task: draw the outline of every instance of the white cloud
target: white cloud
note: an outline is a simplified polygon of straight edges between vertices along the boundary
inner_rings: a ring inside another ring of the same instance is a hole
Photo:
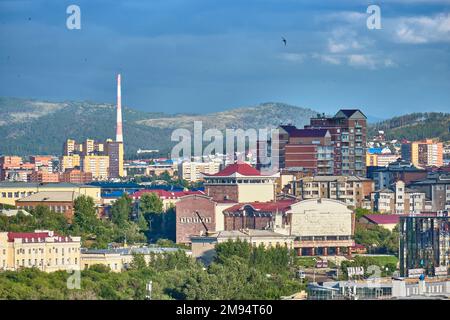
[[[355,67],[365,67],[371,69],[375,69],[377,64],[378,64],[374,58],[373,56],[365,54],[351,54],[347,56],[348,62],[349,65]]]
[[[434,16],[428,16],[408,17],[393,19],[390,23],[390,25],[395,27],[394,39],[399,42],[403,43],[418,44],[442,42],[450,42],[450,13],[444,14],[442,13]]]

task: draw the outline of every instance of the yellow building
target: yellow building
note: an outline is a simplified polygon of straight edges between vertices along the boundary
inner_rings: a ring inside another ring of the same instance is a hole
[[[61,157],[60,159],[60,163],[61,171],[64,172],[69,169],[72,169],[76,167],[80,167],[81,163],[80,156],[77,154],[73,155],[66,155]]]
[[[101,203],[101,188],[99,187],[87,185],[80,185],[68,183],[50,183],[46,184],[22,182],[0,182],[0,204],[5,204],[14,206],[17,200],[36,193],[38,192],[59,191],[69,191],[92,197],[97,205]]]
[[[195,162],[187,161],[179,164],[178,170],[178,174],[181,179],[186,180],[190,182],[196,182],[202,180],[202,174],[214,174],[220,172],[220,163],[212,161],[208,162]]]
[[[72,237],[59,236],[52,231],[42,230],[37,230],[34,232],[28,233],[0,232],[0,270],[9,270],[14,271],[23,268],[29,268],[34,267],[46,272],[51,272],[61,270],[80,270],[81,237]]]
[[[402,157],[404,160],[412,162],[413,165],[419,168],[423,168],[429,166],[435,166],[439,167],[443,166],[443,143],[435,141],[431,139],[424,139],[424,140],[408,143],[402,144]]]
[[[109,173],[109,156],[90,155],[82,157],[81,164],[81,168],[83,172],[91,172],[94,179],[103,180],[107,180]]]

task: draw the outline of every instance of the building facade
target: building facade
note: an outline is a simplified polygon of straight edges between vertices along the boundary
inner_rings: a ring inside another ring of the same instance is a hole
[[[371,206],[375,212],[395,214],[415,213],[419,213],[425,210],[426,193],[420,191],[408,188],[403,181],[399,180],[390,187],[376,191],[371,194]]]
[[[334,117],[319,116],[315,118],[311,118],[309,126],[305,126],[305,128],[318,129],[327,129],[330,133],[334,148],[334,164],[335,168],[334,175],[354,175],[366,177],[366,163],[365,159],[366,151],[367,118],[360,110],[354,109],[341,109],[336,113]]]
[[[444,213],[415,215],[406,215],[400,217],[400,270],[401,276],[411,276],[413,272],[431,276],[438,275],[444,270],[448,273],[450,265],[450,223],[448,213]]]
[[[204,174],[215,174],[220,171],[220,163],[212,161],[210,162],[201,162],[187,161],[179,164],[178,169],[178,176],[182,179],[191,182],[197,182],[202,180]]]
[[[260,202],[275,201],[276,180],[280,174],[269,175],[262,175],[260,171],[245,163],[236,163],[228,166],[221,171],[215,174],[203,174],[205,190],[205,194],[211,197],[216,201],[231,201],[236,203],[260,201]]]
[[[439,167],[443,166],[443,143],[441,142],[434,141],[431,139],[425,139],[425,140],[403,143],[401,149],[402,155],[402,159],[406,161],[410,161],[413,165],[419,168],[424,168],[430,166],[435,166]]]
[[[24,268],[29,268],[34,267],[45,272],[50,272],[62,270],[80,270],[80,253],[81,237],[60,236],[51,231],[44,231],[36,230],[35,232],[29,233],[0,232],[0,270],[6,270],[15,271]]]

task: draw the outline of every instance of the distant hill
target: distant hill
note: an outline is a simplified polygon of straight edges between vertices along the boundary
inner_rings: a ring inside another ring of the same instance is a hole
[[[428,113],[414,113],[392,118],[375,124],[369,125],[369,135],[370,137],[376,134],[378,130],[384,130],[387,138],[390,139],[399,139],[418,140],[426,138],[438,138],[443,141],[450,141],[450,113],[426,112]]]
[[[80,141],[89,138],[101,140],[115,137],[115,105],[91,102],[76,102],[72,101],[58,102],[49,102],[25,99],[11,98],[0,98],[0,154],[28,155],[35,154],[61,154],[63,143],[67,138],[73,138]],[[257,106],[243,107],[220,112],[203,115],[169,114],[144,112],[125,107],[123,116],[125,148],[127,156],[133,156],[139,148],[144,149],[160,149],[163,155],[169,152],[173,144],[170,140],[172,131],[177,128],[192,128],[194,121],[203,121],[203,129],[216,128],[222,130],[226,128],[269,128],[288,123],[301,127],[309,122],[310,117],[316,116],[317,112],[310,109],[297,107],[280,103],[265,103]]]

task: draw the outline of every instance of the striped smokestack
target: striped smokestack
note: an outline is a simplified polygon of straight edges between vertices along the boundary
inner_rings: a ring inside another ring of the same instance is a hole
[[[121,76],[122,75],[118,74],[117,81],[117,110],[116,137],[116,141],[119,142],[123,142],[123,138],[122,119],[121,96]]]

